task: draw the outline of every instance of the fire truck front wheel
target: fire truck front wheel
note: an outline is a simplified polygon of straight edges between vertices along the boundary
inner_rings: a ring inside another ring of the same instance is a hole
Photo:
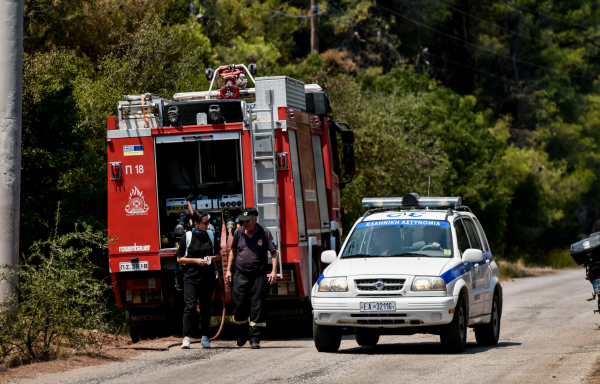
[[[342,337],[342,330],[340,327],[319,325],[313,319],[313,333],[314,341],[316,349],[320,352],[337,352],[340,346]]]

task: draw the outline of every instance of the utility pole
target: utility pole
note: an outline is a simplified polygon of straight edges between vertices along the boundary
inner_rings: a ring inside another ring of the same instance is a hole
[[[23,0],[0,0],[0,265],[7,264],[16,268],[19,263],[20,186],[21,178],[22,99],[23,35],[23,14],[24,4]],[[0,282],[0,302],[4,300],[6,294],[13,294],[17,281]]]
[[[311,31],[311,53],[319,53],[319,39],[318,41],[319,33],[318,15],[319,11],[318,0],[311,0]]]

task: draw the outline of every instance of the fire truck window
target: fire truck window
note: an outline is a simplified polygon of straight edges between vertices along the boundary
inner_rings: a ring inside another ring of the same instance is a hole
[[[215,141],[204,141],[200,142],[200,155],[202,183],[229,182],[239,181],[239,153],[239,140],[217,140]]]
[[[199,185],[198,147],[196,143],[164,144],[157,146],[157,175],[161,186],[167,185],[178,190],[195,190]],[[168,196],[172,198],[178,196]]]

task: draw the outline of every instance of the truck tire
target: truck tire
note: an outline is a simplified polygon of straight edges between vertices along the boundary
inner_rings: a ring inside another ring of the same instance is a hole
[[[133,343],[136,343],[140,341],[140,327],[130,327],[129,330],[129,334]]]
[[[467,309],[462,295],[460,295],[458,301],[452,322],[442,327],[440,334],[440,340],[443,347],[450,352],[457,353],[463,352],[466,345],[468,321]]]
[[[313,319],[313,333],[314,341],[316,349],[320,352],[337,352],[340,346],[342,337],[341,328],[333,326],[324,326],[317,324]]]
[[[358,345],[363,346],[376,346],[379,340],[380,336],[381,335],[369,333],[357,333],[356,336],[356,341]]]
[[[500,312],[499,295],[495,291],[492,306],[491,319],[490,323],[481,326],[475,327],[474,331],[476,339],[478,345],[483,346],[493,346],[497,344],[499,339],[500,331],[500,318],[501,320]]]

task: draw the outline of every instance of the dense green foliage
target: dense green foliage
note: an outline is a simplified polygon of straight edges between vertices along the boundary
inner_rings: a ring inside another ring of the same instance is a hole
[[[4,363],[10,367],[21,363],[50,359],[60,354],[62,349],[67,348],[79,350],[97,345],[97,332],[104,329],[107,318],[106,293],[110,285],[93,276],[97,269],[90,261],[94,253],[107,251],[106,231],[95,231],[89,225],[80,230],[76,227],[74,232],[63,235],[55,233],[45,241],[36,241],[23,255],[19,268],[0,274],[0,284],[19,280],[15,296],[7,297],[0,304],[0,366]],[[18,305],[14,304],[18,296],[19,301]]]
[[[27,0],[25,30],[22,247],[47,236],[52,226],[52,209],[60,200],[67,214],[61,231],[83,221],[102,229],[106,224],[106,116],[116,115],[116,102],[129,93],[150,92],[168,97],[177,92],[207,89],[203,69],[233,62],[256,62],[261,75],[284,74],[309,82],[318,82],[330,95],[335,120],[349,122],[356,134],[357,175],[343,192],[346,229],[361,212],[360,199],[365,196],[396,196],[412,191],[425,195],[431,177],[431,194],[460,195],[481,219],[494,249],[506,258],[524,258],[542,264],[549,251],[564,249],[580,235],[600,230],[600,154],[596,143],[600,138],[600,91],[597,77],[600,53],[600,0],[496,0],[473,2],[466,0],[404,0],[396,1],[332,0],[320,2],[320,53],[309,54],[309,1],[253,0],[194,1],[196,12],[205,15],[204,22],[197,22],[185,0],[150,0],[137,4],[114,0],[62,2]]]

